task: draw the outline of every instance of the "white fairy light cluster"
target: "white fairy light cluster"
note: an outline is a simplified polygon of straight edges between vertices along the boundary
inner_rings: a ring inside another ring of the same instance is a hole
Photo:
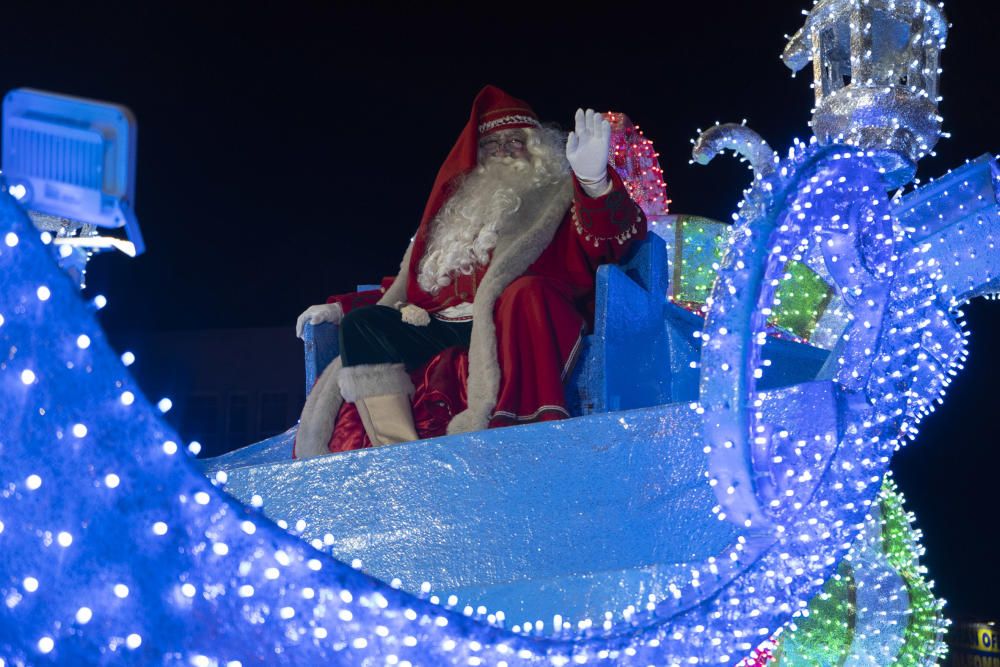
[[[839,140],[860,147],[897,152],[914,162],[930,152],[941,134],[941,120],[937,108],[939,101],[940,53],[945,48],[948,28],[941,4],[921,0],[817,0],[803,28],[790,38],[782,57],[787,66],[796,72],[812,61],[816,103],[812,123],[813,133],[823,141]]]
[[[775,425],[763,420],[754,386],[765,329],[764,310],[770,307],[788,260],[802,261],[810,243],[832,242],[828,247],[851,248],[853,234],[860,233],[858,219],[840,226],[833,212],[841,201],[853,201],[864,222],[872,222],[886,206],[879,199],[879,175],[871,155],[838,148],[800,145],[770,176],[759,175],[744,201],[728,255],[715,286],[702,339],[702,400],[697,408],[704,411],[711,481],[717,493],[719,517],[777,536],[779,557],[770,571],[784,587],[800,581],[790,595],[766,595],[760,600],[761,586],[755,586],[756,609],[782,604],[790,614],[804,608],[813,591],[808,584],[820,585],[845,550],[865,513],[888,458],[875,456],[875,439],[849,437],[851,444],[801,438],[804,424]],[[822,488],[823,472],[816,464],[829,465],[837,472],[832,487]],[[833,260],[861,268],[857,257],[830,255]],[[821,507],[804,513],[805,499],[821,497]],[[795,522],[806,513],[810,518],[804,525]],[[792,573],[782,561],[792,561]],[[746,412],[735,407],[748,404]],[[859,286],[839,285],[845,290]]]
[[[706,342],[701,363],[703,375],[702,408],[711,420],[705,426],[726,425],[726,406],[739,404],[739,396],[721,391],[722,400],[713,405],[711,389],[748,390],[732,352],[746,343],[761,345],[764,339],[743,333],[769,297],[765,286],[755,311],[740,306],[734,296],[752,292],[753,281],[740,283],[740,273],[752,267],[753,247],[770,250],[770,267],[783,267],[788,260],[803,261],[810,240],[822,249],[832,275],[841,279],[840,294],[852,308],[848,326],[834,350],[837,362],[830,376],[858,404],[841,415],[849,430],[841,445],[854,451],[858,459],[840,464],[859,475],[853,482],[840,481],[835,488],[862,490],[870,497],[892,452],[916,433],[916,423],[932,409],[966,358],[957,308],[965,298],[995,287],[1000,267],[993,254],[981,250],[994,247],[995,230],[1000,229],[996,192],[1000,191],[996,165],[981,161],[946,177],[951,191],[942,183],[894,204],[903,221],[924,221],[920,230],[904,227],[888,209],[878,178],[856,178],[864,172],[875,175],[885,172],[876,153],[814,146],[801,148],[802,157],[827,153],[827,164],[813,163],[814,175],[801,180],[797,193],[813,193],[807,200],[791,198],[786,217],[770,218],[774,236],[764,233],[749,221],[767,219],[768,206],[761,190],[785,198],[787,190],[760,177],[748,196],[709,309],[709,321],[700,337]],[[750,523],[781,517],[784,503],[780,480],[803,479],[803,462],[777,450],[781,445],[772,425],[759,423],[759,414],[750,409],[749,428],[737,426],[732,439],[708,443],[710,455],[740,449],[735,441],[741,433],[770,432],[749,442],[752,474],[733,480],[740,460],[723,456],[716,465],[721,514],[728,509]],[[835,200],[862,202],[853,220],[839,220],[840,214],[822,210],[824,189],[837,191]],[[856,500],[840,497],[827,502],[841,502],[847,512],[860,508]],[[800,242],[775,242],[775,235],[794,234],[798,226]],[[766,269],[762,285],[774,287],[780,280],[769,277],[775,269]],[[739,496],[740,487],[753,489],[757,497]],[[747,506],[770,498],[766,510]],[[802,174],[808,159],[795,170]],[[825,553],[836,556],[835,545]],[[803,533],[799,539],[816,539]]]

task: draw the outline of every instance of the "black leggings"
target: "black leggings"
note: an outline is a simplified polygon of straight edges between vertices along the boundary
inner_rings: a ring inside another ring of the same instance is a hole
[[[413,371],[442,350],[455,346],[468,347],[472,328],[472,321],[448,323],[431,317],[428,326],[415,326],[402,321],[401,312],[391,307],[376,305],[354,309],[344,316],[339,328],[340,356],[344,367],[368,364],[403,363],[407,371]]]

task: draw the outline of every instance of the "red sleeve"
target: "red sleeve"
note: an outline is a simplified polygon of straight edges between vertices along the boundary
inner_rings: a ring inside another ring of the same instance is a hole
[[[396,277],[383,277],[380,288],[376,289],[331,296],[327,299],[326,303],[340,303],[343,311],[345,315],[353,309],[374,305],[378,302],[389,287],[394,281]]]
[[[596,263],[618,262],[628,251],[633,239],[644,239],[647,232],[647,223],[644,213],[631,199],[621,179],[613,169],[609,168],[607,173],[612,187],[607,194],[594,198],[588,196],[574,175],[574,199],[572,213],[577,239],[585,253]]]

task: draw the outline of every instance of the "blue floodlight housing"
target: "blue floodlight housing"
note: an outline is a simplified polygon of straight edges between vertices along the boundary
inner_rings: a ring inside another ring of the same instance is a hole
[[[134,256],[144,252],[144,244],[134,209],[137,129],[135,117],[129,109],[121,105],[23,88],[8,92],[3,100],[2,159],[3,177],[8,191],[32,212],[105,228],[124,228],[131,246],[126,252]]]

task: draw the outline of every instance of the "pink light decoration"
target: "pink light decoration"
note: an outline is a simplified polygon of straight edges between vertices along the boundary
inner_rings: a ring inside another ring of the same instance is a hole
[[[737,664],[736,667],[766,667],[766,665],[771,664],[776,660],[773,652],[777,645],[777,634],[761,644],[746,657]]]
[[[633,200],[644,212],[651,223],[655,224],[659,218],[667,215],[670,201],[667,196],[663,174],[652,141],[644,136],[641,130],[624,113],[609,111],[604,114],[612,129],[609,163],[623,179],[626,189]]]

